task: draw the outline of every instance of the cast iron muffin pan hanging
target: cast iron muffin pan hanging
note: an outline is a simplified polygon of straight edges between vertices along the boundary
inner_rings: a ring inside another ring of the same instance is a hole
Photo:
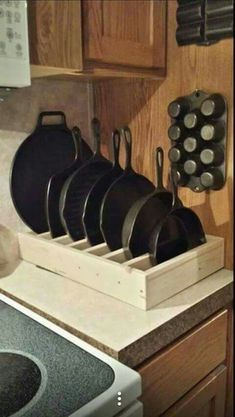
[[[169,104],[168,111],[172,123],[168,130],[168,135],[171,141],[171,145],[168,155],[172,165],[176,170],[177,174],[177,181],[178,185],[187,187],[196,192],[200,192],[211,189],[218,190],[222,188],[225,183],[226,173],[226,163],[225,159],[226,149],[227,113],[227,106],[225,98],[219,93],[211,94],[196,90],[190,95],[177,98]]]

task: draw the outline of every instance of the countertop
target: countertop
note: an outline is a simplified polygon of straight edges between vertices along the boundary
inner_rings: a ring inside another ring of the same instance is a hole
[[[220,270],[171,298],[165,301],[148,311],[141,310],[79,284],[69,279],[44,270],[26,262],[22,261],[15,271],[7,277],[0,279],[0,292],[12,298],[35,311],[106,353],[131,367],[135,367],[220,309],[228,305],[233,300],[233,272],[225,269]]]

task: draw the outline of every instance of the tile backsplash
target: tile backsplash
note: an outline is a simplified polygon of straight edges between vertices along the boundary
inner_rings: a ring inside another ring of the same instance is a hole
[[[90,122],[93,116],[93,98],[92,85],[87,82],[68,81],[47,79],[38,79],[33,81],[30,87],[17,89],[11,93],[5,101],[0,103],[0,224],[8,227],[16,231],[20,231],[27,230],[27,228],[18,216],[11,200],[9,185],[9,178],[12,160],[18,147],[22,142],[34,129],[36,125],[38,115],[41,111],[54,110],[58,110],[63,111],[66,115],[67,124],[70,128],[75,125],[79,126],[85,139],[92,145],[90,126]]]

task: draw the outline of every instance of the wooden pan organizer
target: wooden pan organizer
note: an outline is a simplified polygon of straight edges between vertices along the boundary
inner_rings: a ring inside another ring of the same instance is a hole
[[[147,310],[222,268],[224,264],[224,238],[207,235],[207,242],[200,246],[154,267],[151,266],[150,259],[148,254],[126,261],[123,248],[111,253],[105,243],[91,247],[86,239],[74,242],[66,235],[52,240],[50,233],[36,234],[31,232],[18,234],[20,253],[22,259],[103,293],[109,295],[143,310]]]

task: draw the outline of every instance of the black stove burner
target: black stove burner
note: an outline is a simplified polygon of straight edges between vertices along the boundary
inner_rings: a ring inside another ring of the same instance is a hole
[[[115,374],[111,366],[102,361],[80,347],[72,343],[21,312],[1,301],[0,302],[0,417],[68,417],[110,388],[114,382]]]
[[[8,417],[17,412],[30,402],[38,391],[42,381],[42,374],[37,364],[30,358],[21,354],[13,352],[0,352],[0,417]]]

